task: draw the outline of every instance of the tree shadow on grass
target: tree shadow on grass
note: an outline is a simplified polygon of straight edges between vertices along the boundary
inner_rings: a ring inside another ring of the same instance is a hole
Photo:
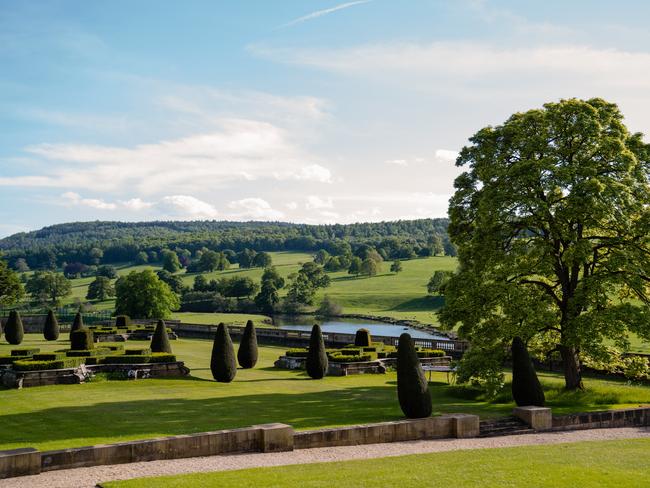
[[[403,302],[390,309],[392,311],[400,311],[404,312],[413,311],[432,311],[441,308],[444,304],[444,298],[440,296],[424,296]]]

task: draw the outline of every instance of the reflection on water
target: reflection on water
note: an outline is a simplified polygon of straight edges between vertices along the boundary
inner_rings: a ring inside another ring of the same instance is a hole
[[[314,323],[320,323],[323,332],[344,333],[354,334],[359,328],[365,328],[369,330],[372,335],[392,337],[399,337],[402,333],[407,332],[414,338],[433,339],[446,339],[446,337],[400,325],[396,325],[380,322],[358,319],[325,319],[306,316],[290,317],[286,316],[281,318],[275,317],[275,325],[283,329],[309,331]]]

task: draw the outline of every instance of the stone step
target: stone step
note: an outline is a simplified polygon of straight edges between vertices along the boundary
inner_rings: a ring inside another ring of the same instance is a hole
[[[480,437],[489,437],[505,435],[517,435],[535,432],[525,422],[515,417],[507,417],[498,419],[484,421],[480,422]]]

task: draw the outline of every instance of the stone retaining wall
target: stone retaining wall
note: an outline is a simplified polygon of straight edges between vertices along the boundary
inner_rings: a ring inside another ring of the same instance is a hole
[[[632,409],[605,411],[573,414],[558,416],[553,416],[552,423],[552,430],[557,431],[586,429],[605,428],[634,427],[640,426],[650,427],[650,407],[644,407]]]

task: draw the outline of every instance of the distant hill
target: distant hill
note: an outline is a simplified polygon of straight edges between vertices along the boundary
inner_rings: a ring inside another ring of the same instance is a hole
[[[452,248],[446,233],[448,219],[435,219],[403,220],[390,222],[323,225],[312,225],[275,222],[185,221],[120,222],[112,221],[77,222],[54,225],[35,231],[15,234],[0,240],[0,250],[12,265],[18,258],[25,258],[30,268],[45,268],[72,262],[91,263],[99,248],[103,253],[102,263],[132,262],[140,251],[158,253],[163,249],[186,249],[193,252],[204,247],[215,250],[229,249],[237,251],[247,248],[263,251],[293,250],[298,251],[314,251],[324,248],[335,255],[349,245],[353,247],[368,244],[385,250],[386,255],[390,257],[413,251],[422,255],[430,248],[435,235],[439,237],[449,252]]]

